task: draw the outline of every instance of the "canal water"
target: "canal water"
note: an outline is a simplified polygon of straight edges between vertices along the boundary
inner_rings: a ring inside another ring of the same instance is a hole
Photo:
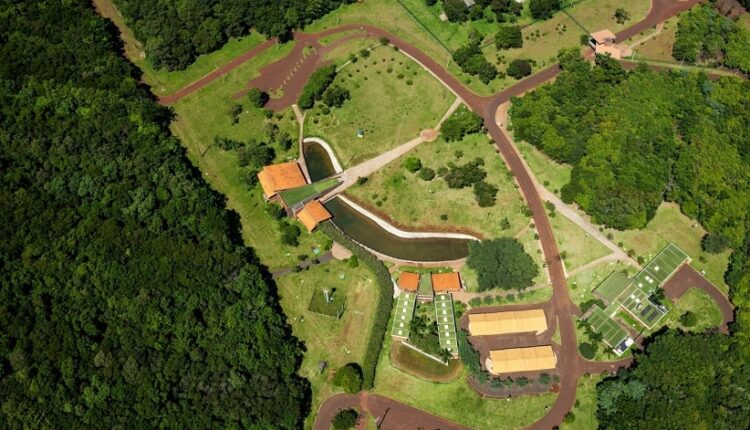
[[[303,154],[310,178],[314,182],[330,177],[336,173],[334,166],[327,152],[323,146],[314,142],[303,142]]]
[[[468,239],[437,238],[402,238],[387,231],[370,219],[353,208],[341,199],[337,197],[323,204],[333,216],[333,222],[340,230],[359,243],[375,251],[394,258],[412,261],[423,262],[457,260],[468,256]]]

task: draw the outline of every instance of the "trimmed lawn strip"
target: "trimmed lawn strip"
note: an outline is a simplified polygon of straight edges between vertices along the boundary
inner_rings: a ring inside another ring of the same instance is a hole
[[[323,113],[329,109],[319,102],[306,116],[305,135],[321,136],[331,145],[344,168],[358,164],[417,137],[422,129],[435,127],[455,98],[442,84],[409,58],[391,48],[377,45],[367,58],[359,58],[356,63],[350,64],[339,72],[334,82],[350,91],[351,99],[345,102],[341,108],[332,108],[328,114]],[[358,138],[356,134],[359,129],[364,130],[364,138]]]
[[[282,191],[280,195],[284,201],[289,206],[293,206],[300,202],[317,195],[337,185],[339,181],[335,178],[331,178],[331,179],[320,181],[296,188]]]
[[[595,415],[597,406],[597,400],[596,385],[604,378],[599,375],[585,375],[579,378],[575,405],[572,410],[575,417],[575,421],[570,423],[563,422],[560,426],[560,430],[596,430],[598,426],[598,422]]]
[[[365,185],[355,185],[347,190],[347,194],[366,206],[384,214],[396,224],[410,230],[457,231],[467,231],[489,238],[512,236],[528,224],[529,218],[524,213],[525,203],[519,193],[501,157],[497,155],[486,136],[479,134],[466,136],[462,141],[446,143],[441,137],[434,142],[425,143],[371,175]],[[499,189],[495,205],[487,208],[478,207],[472,188],[450,189],[444,180],[436,175],[430,182],[419,178],[417,173],[410,173],[403,166],[405,159],[410,157],[420,158],[422,165],[436,171],[451,161],[460,166],[480,156],[485,162],[486,181]],[[507,217],[510,224],[509,230],[502,230],[500,220]],[[455,157],[455,151],[463,151],[461,160]],[[447,216],[446,220],[441,219],[443,215]]]
[[[331,395],[340,390],[331,384],[333,372],[338,368],[350,362],[361,363],[365,352],[366,342],[361,341],[370,335],[371,322],[374,316],[377,293],[372,287],[374,280],[372,273],[363,265],[353,269],[344,263],[333,260],[325,265],[315,266],[308,270],[283,277],[277,280],[282,307],[295,336],[304,342],[306,349],[299,374],[311,382],[313,395],[311,413],[305,423],[305,428],[311,428],[320,403]],[[336,288],[338,294],[346,298],[348,305],[341,319],[337,319],[309,312],[307,306],[313,294],[324,288]],[[321,373],[318,366],[321,361],[327,361],[327,368]]]
[[[555,213],[555,216],[549,218],[560,252],[565,254],[564,263],[567,270],[571,271],[578,267],[582,266],[601,257],[608,255],[611,251],[595,238],[591,236],[567,218],[559,213]]]
[[[464,371],[456,380],[446,383],[438,383],[428,382],[397,369],[390,361],[387,344],[383,349],[376,374],[375,393],[386,396],[436,415],[477,430],[488,429],[496,430],[515,429],[527,426],[541,418],[554,403],[556,395],[551,393],[535,396],[524,396],[507,399],[484,399],[467,385]]]

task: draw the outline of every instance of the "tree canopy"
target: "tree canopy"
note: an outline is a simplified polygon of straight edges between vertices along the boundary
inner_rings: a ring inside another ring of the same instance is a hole
[[[678,202],[686,215],[698,219],[709,232],[726,238],[731,247],[738,245],[745,238],[750,202],[750,152],[746,143],[750,137],[750,83],[733,77],[710,80],[703,74],[674,72],[656,73],[641,67],[632,72],[625,72],[617,61],[607,57],[597,57],[596,66],[592,68],[575,52],[564,52],[560,58],[563,70],[554,83],[543,86],[522,98],[514,100],[511,110],[515,137],[533,144],[555,160],[573,165],[571,180],[562,190],[563,201],[577,203],[599,223],[620,229],[643,228],[664,199]]]
[[[190,1],[184,2],[162,1],[114,0],[120,11],[137,38],[144,44],[148,57],[155,67],[171,70],[183,69],[189,65],[200,55],[209,53],[221,47],[229,38],[243,36],[253,29],[269,37],[288,38],[293,29],[300,28],[351,0],[280,0],[255,0],[251,2],[234,0]]]
[[[540,272],[531,256],[526,253],[522,246],[517,240],[510,238],[500,238],[478,242],[470,242],[469,247],[469,256],[466,264],[478,273],[479,290],[484,291],[498,288],[506,290],[522,290],[533,285],[533,279]]]
[[[2,277],[0,295],[0,428],[299,428],[309,409],[310,384],[296,374],[303,350],[284,319],[271,278],[241,241],[237,215],[226,210],[223,199],[204,182],[168,129],[172,112],[157,105],[137,80],[137,71],[118,55],[122,48],[88,1],[47,2],[31,0],[9,4],[0,18],[1,59],[0,82],[0,211]]]

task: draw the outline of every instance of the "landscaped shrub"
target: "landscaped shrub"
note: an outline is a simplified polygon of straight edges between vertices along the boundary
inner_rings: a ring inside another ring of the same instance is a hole
[[[462,188],[471,186],[483,180],[486,176],[486,172],[481,168],[481,164],[477,159],[460,166],[454,166],[450,168],[443,177],[449,188]]]
[[[432,169],[428,167],[424,167],[420,170],[419,174],[419,177],[423,180],[427,181],[431,181],[435,176],[435,171]]]
[[[468,12],[467,7],[463,0],[442,0],[443,11],[450,22],[462,22],[467,20],[468,16]]]
[[[352,429],[356,426],[359,415],[354,409],[349,408],[339,411],[335,416],[332,422],[332,430],[347,430]]]
[[[468,334],[463,330],[458,330],[457,335],[459,357],[470,375],[477,377],[479,377],[482,372],[480,361],[480,353],[474,349],[468,340]]]
[[[257,108],[261,108],[267,103],[269,99],[269,95],[265,92],[257,88],[253,88],[248,91],[247,96],[248,100],[250,101],[251,105]]]
[[[276,203],[270,202],[266,204],[266,211],[272,218],[277,219],[281,219],[285,214],[283,207]]]
[[[561,4],[560,0],[529,0],[529,7],[531,14],[534,19],[546,19],[551,17],[557,11],[561,9]]]
[[[593,359],[596,353],[596,350],[592,344],[585,342],[583,342],[579,344],[579,351],[582,357],[589,360]]]
[[[680,323],[685,327],[693,327],[697,324],[698,320],[698,319],[697,315],[693,312],[689,311],[687,311],[682,315],[680,317]]]
[[[371,333],[362,363],[363,389],[372,389],[374,381],[376,368],[393,305],[393,282],[388,268],[371,253],[344,234],[329,221],[319,225],[318,229],[334,241],[339,243],[349,250],[372,271],[375,278],[378,296],[374,313],[374,317],[371,327]]]
[[[473,307],[477,307],[481,306],[482,302],[482,299],[478,297],[475,297],[469,300],[469,304]]]
[[[497,69],[485,58],[480,45],[481,40],[461,47],[455,51],[452,57],[453,59],[465,73],[478,76],[480,80],[486,84],[497,77]]]
[[[345,101],[350,99],[350,92],[346,89],[338,85],[332,85],[325,91],[322,97],[322,102],[329,107],[341,107]]]
[[[499,190],[493,185],[489,184],[482,180],[475,183],[473,188],[474,190],[475,198],[480,207],[490,207],[495,205],[496,199],[496,195]]]
[[[298,100],[299,108],[306,109],[312,108],[315,102],[320,99],[326,90],[333,81],[336,75],[336,68],[335,63],[318,69],[312,74],[304,88]]]
[[[703,250],[709,253],[716,254],[723,252],[729,245],[729,241],[722,236],[716,234],[708,233],[702,237],[701,245]]]
[[[546,373],[541,373],[543,374],[540,374],[538,381],[541,385],[548,385],[551,381],[551,377],[550,375]]]
[[[481,117],[464,106],[462,105],[444,122],[441,128],[441,133],[447,142],[461,140],[464,136],[481,131],[483,126],[483,121]]]
[[[362,386],[362,371],[359,365],[355,363],[349,363],[337,370],[332,382],[335,386],[343,388],[347,393],[355,393],[359,392]]]
[[[428,354],[439,356],[441,353],[437,324],[433,321],[429,322],[425,315],[418,315],[413,318],[411,325],[411,329],[409,339],[409,343]]]
[[[532,285],[534,277],[538,274],[539,270],[531,256],[525,252],[522,245],[516,240],[512,238],[500,238],[478,242],[473,241],[469,243],[469,256],[467,262],[468,267],[478,272],[478,283],[480,292],[498,288],[507,290],[511,289],[522,290]]]
[[[522,78],[530,75],[532,70],[531,65],[528,60],[521,59],[517,59],[512,61],[508,67],[507,72],[508,75],[516,79],[522,79]]]
[[[422,168],[421,160],[419,158],[415,157],[409,157],[403,162],[403,167],[407,170],[412,173],[414,173],[418,171]]]
[[[495,44],[497,49],[521,48],[523,45],[523,38],[520,26],[500,26],[498,32],[495,37]]]
[[[281,239],[282,243],[288,246],[295,246],[295,247],[299,245],[299,238],[301,231],[299,227],[295,224],[290,223],[282,220],[278,224],[281,235]]]

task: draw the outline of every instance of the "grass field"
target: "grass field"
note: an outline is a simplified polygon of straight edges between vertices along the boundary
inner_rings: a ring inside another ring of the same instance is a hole
[[[102,15],[111,19],[120,30],[124,44],[125,56],[142,70],[144,80],[151,88],[153,93],[157,95],[167,95],[204,76],[215,69],[263,42],[266,37],[255,32],[241,38],[232,38],[220,49],[211,53],[198,57],[195,62],[185,69],[178,71],[156,70],[146,56],[143,44],[134,37],[133,33],[125,24],[123,18],[111,0],[94,0],[95,5]]]
[[[608,276],[615,271],[627,270],[629,274],[633,274],[637,271],[633,267],[621,262],[606,262],[578,273],[574,276],[568,278],[568,285],[571,290],[570,295],[573,302],[579,305],[594,298],[592,291]]]
[[[590,236],[583,230],[563,215],[559,214],[555,214],[555,216],[549,218],[559,250],[565,257],[563,261],[568,272],[569,271],[609,254],[611,251],[595,238]]]
[[[647,260],[654,257],[668,242],[672,242],[678,246],[692,258],[691,266],[697,269],[706,271],[706,277],[726,294],[728,288],[723,278],[731,251],[726,251],[719,254],[710,254],[702,251],[700,243],[705,231],[698,223],[681,213],[678,205],[673,203],[663,203],[659,208],[655,216],[643,230],[636,230],[617,231],[609,229],[605,232],[613,234],[615,243],[623,242],[625,249],[633,249],[637,255],[642,256]]]
[[[595,414],[597,405],[596,396],[596,386],[603,378],[598,375],[593,375],[585,376],[579,377],[575,405],[572,410],[575,420],[570,423],[563,422],[559,428],[563,430],[596,430],[598,426]]]
[[[662,31],[651,39],[645,42],[634,49],[634,59],[647,59],[671,62],[675,61],[672,55],[672,49],[675,42],[678,18],[674,17],[665,21]],[[633,39],[640,39],[640,36]]]
[[[587,0],[579,3],[566,11],[590,33],[604,29],[608,29],[615,33],[625,28],[630,26],[646,17],[650,9],[651,4],[651,0],[631,0],[627,1],[617,0]],[[630,14],[631,19],[619,25],[614,18],[615,11],[620,7]]]
[[[484,135],[477,134],[468,136],[460,142],[447,143],[441,138],[433,142],[422,144],[412,151],[373,174],[365,184],[351,187],[346,193],[358,201],[385,214],[397,224],[408,229],[428,230],[467,231],[489,238],[512,236],[526,225],[529,219],[523,212],[525,205],[511,178],[504,163]],[[430,181],[425,181],[403,168],[403,161],[409,157],[418,157],[424,166],[436,171],[451,161],[461,166],[479,156],[485,161],[486,181],[499,188],[496,205],[488,208],[478,207],[472,188],[450,189],[443,179],[437,176]],[[507,217],[511,227],[507,230],[502,230],[500,221]],[[459,160],[455,156],[455,151],[462,151],[464,155]],[[442,220],[441,215],[446,215],[448,219]]]
[[[373,286],[373,275],[362,265],[356,268],[350,268],[347,264],[333,260],[325,265],[315,266],[309,270],[277,279],[282,308],[293,330],[294,335],[304,342],[306,350],[299,374],[311,381],[313,396],[312,413],[306,422],[306,428],[311,428],[314,416],[321,402],[337,390],[330,384],[330,377],[337,368],[351,362],[362,362],[374,312],[377,296]],[[313,295],[323,287],[336,288],[337,294],[344,295],[348,304],[341,320],[309,312],[307,306]],[[321,361],[327,361],[327,368],[322,374],[318,366]]]
[[[243,227],[242,231],[244,242],[255,249],[262,262],[272,270],[298,264],[297,255],[310,253],[313,248],[318,248],[327,240],[322,233],[301,234],[299,247],[289,247],[281,244],[277,221],[265,212],[262,194],[258,185],[250,190],[245,181],[246,170],[240,168],[234,151],[223,151],[211,145],[215,136],[224,136],[243,141],[250,139],[261,139],[265,136],[262,124],[265,120],[262,109],[251,108],[247,102],[237,124],[232,125],[228,111],[233,104],[239,102],[231,99],[231,95],[243,88],[248,80],[256,76],[261,67],[287,54],[291,44],[272,48],[206,87],[177,102],[174,106],[177,117],[172,124],[172,130],[186,147],[190,158],[211,185],[227,197],[227,206],[238,213]],[[276,120],[281,128],[293,136],[298,136],[297,124],[292,112],[289,108]],[[289,152],[277,151],[277,161],[293,159],[299,155],[296,144]]]
[[[572,170],[572,166],[555,162],[531,144],[522,141],[516,142],[516,146],[536,178],[540,184],[559,197],[561,188],[569,182]]]
[[[684,295],[670,306],[670,311],[662,322],[663,324],[672,328],[678,328],[687,331],[700,332],[708,329],[717,327],[721,324],[723,320],[721,312],[714,301],[705,291],[695,288],[690,288]],[[696,325],[692,327],[686,327],[680,323],[679,319],[686,311],[690,311],[694,313],[698,316],[698,321]]]
[[[362,162],[417,137],[422,129],[435,127],[455,98],[442,84],[409,58],[389,47],[377,46],[368,58],[361,58],[355,63],[351,63],[341,70],[334,82],[346,88],[351,92],[351,98],[340,108],[332,109],[329,114],[324,114],[322,104],[318,104],[306,117],[305,135],[323,137],[332,147],[345,168]],[[355,137],[358,129],[364,129],[364,138]]]
[[[459,359],[449,360],[448,365],[442,364],[409,347],[405,346],[400,342],[393,342],[391,347],[390,358],[392,364],[402,371],[409,373],[423,380],[434,382],[449,382],[455,380],[462,371],[463,367]]]
[[[374,392],[394,399],[477,430],[488,429],[494,430],[515,429],[527,426],[539,419],[546,413],[546,409],[554,403],[556,397],[553,393],[537,396],[525,396],[509,399],[484,399],[471,389],[465,381],[465,373],[452,382],[444,383],[428,382],[397,369],[391,364],[387,344],[383,349],[377,370]]]

